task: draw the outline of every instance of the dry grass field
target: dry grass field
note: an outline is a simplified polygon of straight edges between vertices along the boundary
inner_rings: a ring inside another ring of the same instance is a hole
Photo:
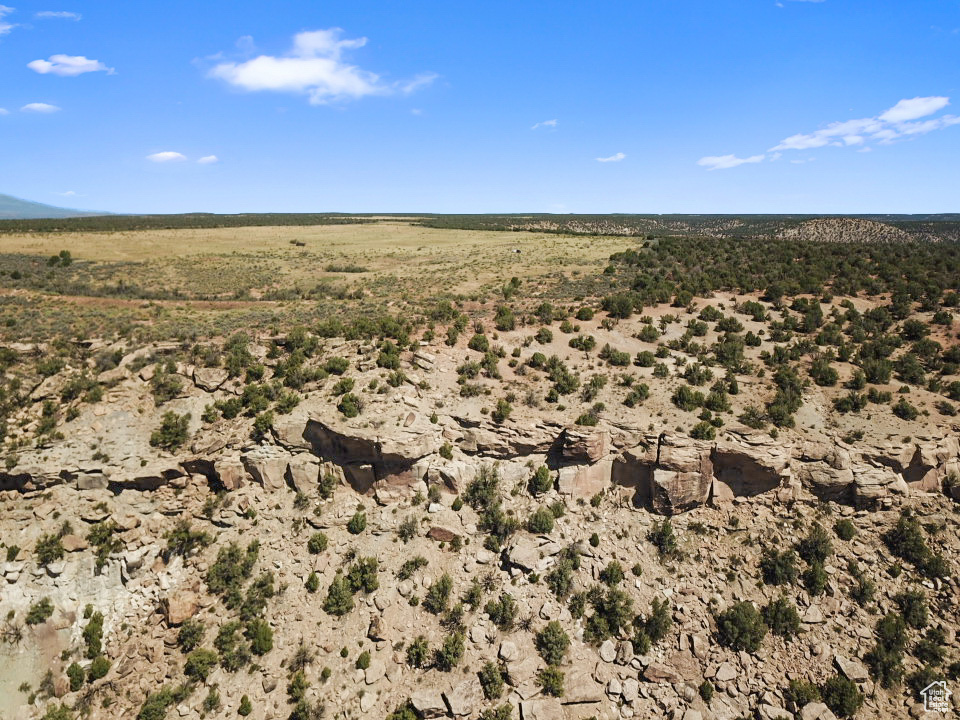
[[[581,278],[596,278],[610,254],[635,245],[631,238],[589,238],[527,232],[511,233],[423,228],[406,221],[386,219],[375,224],[161,230],[124,232],[0,235],[0,255],[11,269],[0,274],[0,313],[7,336],[94,333],[114,334],[133,324],[152,337],[218,333],[255,323],[289,325],[343,313],[414,312],[441,297],[476,302],[498,293],[503,283],[515,275],[523,280],[528,294],[553,296]],[[75,261],[68,267],[50,266],[44,261],[66,249]]]

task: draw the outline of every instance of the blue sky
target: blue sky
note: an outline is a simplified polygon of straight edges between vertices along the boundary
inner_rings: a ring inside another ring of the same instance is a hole
[[[648,0],[587,2],[273,2],[27,2],[0,0],[0,79],[0,192],[54,204],[119,212],[256,211],[437,212],[958,212],[960,161],[960,0]]]

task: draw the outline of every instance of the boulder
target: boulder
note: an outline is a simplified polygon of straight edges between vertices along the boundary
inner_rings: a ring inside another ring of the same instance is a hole
[[[286,488],[286,475],[289,462],[289,456],[285,454],[275,454],[268,452],[251,452],[241,458],[242,463],[253,480],[266,489],[275,491]]]
[[[666,682],[669,683],[678,683],[682,681],[681,677],[673,668],[661,663],[650,663],[643,672],[643,678],[649,682],[658,683]]]
[[[168,626],[176,626],[180,625],[188,619],[194,616],[199,611],[199,600],[195,592],[189,591],[182,591],[169,595],[163,602],[162,607]]]
[[[613,467],[613,460],[605,459],[590,465],[578,465],[564,466],[559,469],[558,489],[561,494],[569,496],[575,499],[589,498],[607,489],[611,483]]]
[[[610,439],[607,431],[594,428],[573,427],[564,430],[561,440],[561,457],[564,462],[572,464],[595,463],[606,455]]]
[[[801,720],[837,720],[834,714],[823,702],[814,702],[806,704],[800,711],[800,716]]]
[[[533,699],[525,700],[520,703],[520,712],[521,720],[557,720],[564,717],[563,707],[559,699],[543,697]]]
[[[417,714],[418,718],[422,718],[425,720],[432,720],[447,716],[447,708],[442,694],[438,689],[432,688],[421,688],[413,692],[410,698],[411,703]]]
[[[596,682],[591,675],[591,669],[580,667],[567,670],[564,680],[564,693],[562,699],[562,704],[597,703],[604,699],[604,687]]]
[[[849,504],[853,502],[854,477],[852,469],[848,467],[839,469],[823,461],[803,463],[798,469],[797,477],[802,486],[821,500]]]
[[[784,484],[790,477],[790,455],[786,448],[767,438],[755,439],[747,437],[739,441],[729,439],[717,444],[711,455],[713,471],[719,483],[726,485],[735,497],[749,497],[770,491]]]
[[[889,466],[876,466],[863,463],[853,463],[852,470],[854,478],[853,495],[854,506],[859,509],[873,509],[880,500],[889,496],[894,493],[905,495],[909,492],[909,488],[903,478],[896,474]]]
[[[222,368],[196,368],[193,372],[193,380],[196,386],[208,392],[213,392],[220,388],[226,381],[229,376],[227,370]]]
[[[451,715],[458,717],[468,716],[479,710],[484,704],[484,694],[478,678],[474,673],[451,689],[443,694]]]
[[[459,537],[457,533],[447,528],[439,526],[432,526],[427,533],[427,537],[435,541],[448,543]]]
[[[83,537],[72,534],[66,534],[61,539],[61,544],[66,552],[75,552],[87,549],[90,545]]]
[[[382,429],[367,427],[352,427],[341,421],[335,423],[326,417],[324,421],[311,416],[306,422],[302,435],[310,443],[314,453],[325,459],[341,464],[369,464],[379,468],[406,468],[419,459],[437,452],[441,445],[439,433],[431,423],[427,428],[419,428],[415,425],[410,428],[388,427],[389,434],[381,435]]]
[[[247,473],[245,467],[239,458],[218,458],[215,462],[215,472],[224,489],[228,491],[233,491],[238,489],[243,486]]]
[[[320,465],[316,458],[308,454],[299,454],[292,457],[286,468],[285,479],[296,491],[304,493],[310,496],[316,496],[320,475]]]
[[[865,682],[869,679],[869,675],[865,666],[858,661],[849,659],[837,654],[834,657],[834,663],[837,668],[845,677],[854,682],[860,683]]]

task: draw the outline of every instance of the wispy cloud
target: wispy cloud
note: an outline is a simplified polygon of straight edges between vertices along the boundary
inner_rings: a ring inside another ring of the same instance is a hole
[[[558,119],[551,119],[544,121],[535,123],[531,128],[531,130],[536,130],[543,127],[552,128],[556,128],[558,124]]]
[[[283,56],[262,55],[243,62],[220,62],[209,71],[210,77],[222,80],[235,87],[249,92],[264,91],[287,92],[306,95],[312,105],[357,99],[372,95],[409,94],[432,83],[438,76],[433,73],[423,73],[407,80],[390,83],[386,82],[377,74],[343,61],[344,52],[361,48],[367,44],[367,38],[343,39],[340,27],[299,33],[294,36],[291,50]]]
[[[949,105],[949,97],[931,96],[900,100],[897,104],[875,117],[856,119],[831,123],[817,131],[793,135],[783,140],[771,150],[803,150],[828,146],[859,146],[869,142],[889,144],[899,140],[960,124],[960,116],[946,115],[917,122],[916,121],[938,112]]]
[[[709,170],[727,169],[739,166],[745,164],[750,164],[762,162],[766,156],[761,154],[745,158],[740,158],[732,154],[720,156],[709,156],[701,158],[696,164],[705,167]]]
[[[76,21],[82,20],[82,15],[78,13],[65,11],[41,11],[34,14],[34,17],[38,19],[66,19]]]
[[[36,102],[38,103],[30,103],[21,107],[21,111],[25,112],[40,113],[48,114],[57,112],[61,110],[60,107],[50,104]]]
[[[115,70],[98,61],[81,56],[71,56],[63,54],[52,55],[48,60],[37,59],[27,64],[29,68],[40,74],[53,74],[66,77],[72,77],[91,72],[105,72],[109,74],[115,74]]]
[[[761,162],[766,159],[777,160],[784,151],[803,151],[826,147],[855,147],[861,152],[870,152],[870,144],[887,145],[952,126],[960,124],[960,116],[945,114],[934,118],[928,117],[942,110],[950,104],[949,98],[942,96],[928,96],[901,100],[892,107],[874,117],[862,118],[832,122],[813,132],[795,134],[785,138],[767,151],[770,155],[763,154],[741,159],[733,155],[703,157],[697,163],[711,170],[732,168],[747,163]]]
[[[4,108],[0,108],[0,116],[8,115],[10,114],[9,111]]]
[[[625,159],[626,155],[622,152],[620,152],[608,157],[600,157],[596,158],[597,161],[603,163],[615,162],[619,162]]]
[[[0,36],[8,34],[16,25],[5,21],[4,18],[16,10],[10,6],[0,5]]]
[[[200,158],[197,160],[198,164],[202,164],[205,165],[210,164],[214,164],[219,162],[219,158],[215,155],[209,155]]]
[[[178,152],[172,151],[162,151],[145,156],[147,160],[157,163],[164,163],[186,161],[186,156]]]

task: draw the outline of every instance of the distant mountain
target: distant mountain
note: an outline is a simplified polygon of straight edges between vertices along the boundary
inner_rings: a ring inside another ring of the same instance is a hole
[[[0,194],[0,219],[43,219],[50,218],[54,219],[76,217],[103,215],[108,213],[101,213],[62,208],[20,199],[12,196]]]

